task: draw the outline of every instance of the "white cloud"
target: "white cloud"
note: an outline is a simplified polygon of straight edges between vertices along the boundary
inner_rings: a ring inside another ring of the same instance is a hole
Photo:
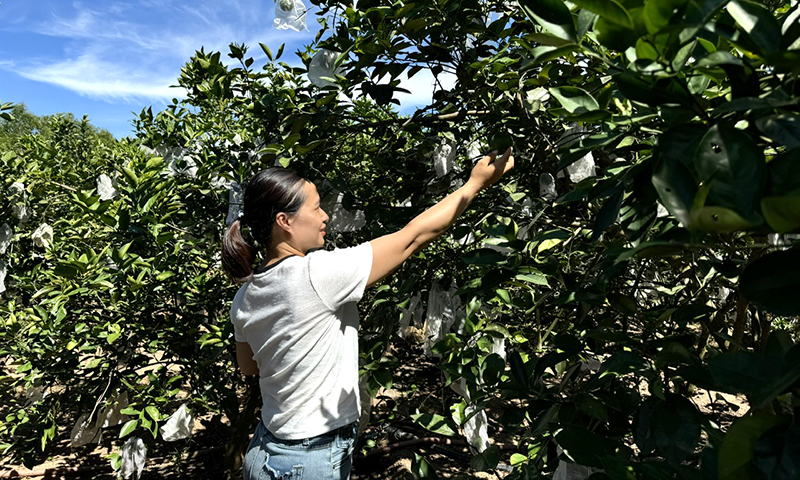
[[[58,0],[30,7],[24,14],[31,21],[22,27],[18,23],[13,27],[17,33],[34,34],[43,39],[49,38],[49,49],[34,50],[12,56],[13,60],[0,62],[0,68],[28,79],[59,86],[91,98],[114,102],[121,100],[126,102],[146,100],[161,101],[183,96],[184,91],[169,86],[176,84],[182,66],[198,50],[223,52],[222,62],[234,63],[225,55],[231,42],[244,43],[250,47],[250,54],[258,59],[264,56],[257,43],[265,43],[275,50],[280,43],[286,42],[287,53],[313,39],[314,32],[292,35],[272,29],[273,3],[254,0],[234,0],[223,2],[200,0],[191,3],[166,0],[111,1],[91,0],[69,3]],[[52,45],[62,38],[63,50],[53,50]]]
[[[184,95],[183,89],[170,87],[176,80],[169,78],[153,78],[140,71],[127,71],[126,66],[100,59],[91,55],[84,55],[77,58],[29,68],[17,68],[17,72],[23,77],[60,86],[89,97],[107,100],[120,99],[128,102],[141,99],[158,100],[166,100]]]
[[[212,0],[84,0],[69,2],[62,0],[41,0],[36,2],[10,2],[14,13],[14,17],[0,26],[0,42],[15,35],[32,39],[23,51],[16,47],[0,47],[0,69],[31,80],[65,88],[88,98],[114,103],[161,103],[186,94],[182,89],[170,87],[177,83],[181,68],[201,46],[206,52],[220,51],[222,62],[236,63],[226,56],[230,42],[245,43],[258,62],[265,56],[257,44],[266,43],[275,53],[280,44],[286,43],[283,61],[295,66],[302,64],[292,53],[311,43],[319,28],[309,11],[309,32],[289,32],[273,29],[274,3],[261,0],[230,0],[223,2]],[[429,104],[434,89],[451,89],[457,79],[451,74],[440,74],[438,85],[429,70],[422,70],[409,80],[404,74],[399,85],[412,93],[396,93],[403,112]]]

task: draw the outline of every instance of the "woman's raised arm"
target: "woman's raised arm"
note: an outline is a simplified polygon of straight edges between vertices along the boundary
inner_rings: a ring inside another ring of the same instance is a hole
[[[367,285],[374,284],[389,274],[414,253],[422,249],[445,232],[463,212],[479,191],[498,181],[502,175],[514,166],[513,150],[509,148],[499,159],[496,152],[491,153],[478,162],[471,172],[469,180],[460,188],[446,197],[441,201],[414,218],[407,226],[396,232],[375,239],[370,242],[373,250],[373,262]]]

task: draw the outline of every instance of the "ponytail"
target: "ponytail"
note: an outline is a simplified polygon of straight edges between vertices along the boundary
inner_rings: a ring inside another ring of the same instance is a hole
[[[222,249],[222,267],[226,274],[235,282],[241,284],[251,279],[253,274],[253,264],[256,259],[257,250],[244,239],[242,235],[242,223],[240,219],[236,219],[229,227],[224,235]]]

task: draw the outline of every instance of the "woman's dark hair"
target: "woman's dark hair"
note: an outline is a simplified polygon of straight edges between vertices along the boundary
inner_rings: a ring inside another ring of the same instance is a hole
[[[253,265],[259,250],[269,248],[274,224],[278,212],[293,215],[299,210],[305,200],[303,189],[304,184],[307,180],[290,170],[278,167],[259,171],[247,184],[244,191],[242,215],[229,226],[223,238],[222,255],[222,266],[227,275],[238,283],[243,283],[251,279],[254,272]],[[249,229],[249,242],[244,238]]]

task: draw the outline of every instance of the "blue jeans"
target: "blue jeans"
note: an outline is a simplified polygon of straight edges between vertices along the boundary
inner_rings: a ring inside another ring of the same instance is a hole
[[[245,480],[330,480],[349,480],[352,456],[358,432],[358,426],[356,422],[315,437],[299,440],[282,440],[274,437],[267,429],[260,420],[245,455],[243,468]]]

